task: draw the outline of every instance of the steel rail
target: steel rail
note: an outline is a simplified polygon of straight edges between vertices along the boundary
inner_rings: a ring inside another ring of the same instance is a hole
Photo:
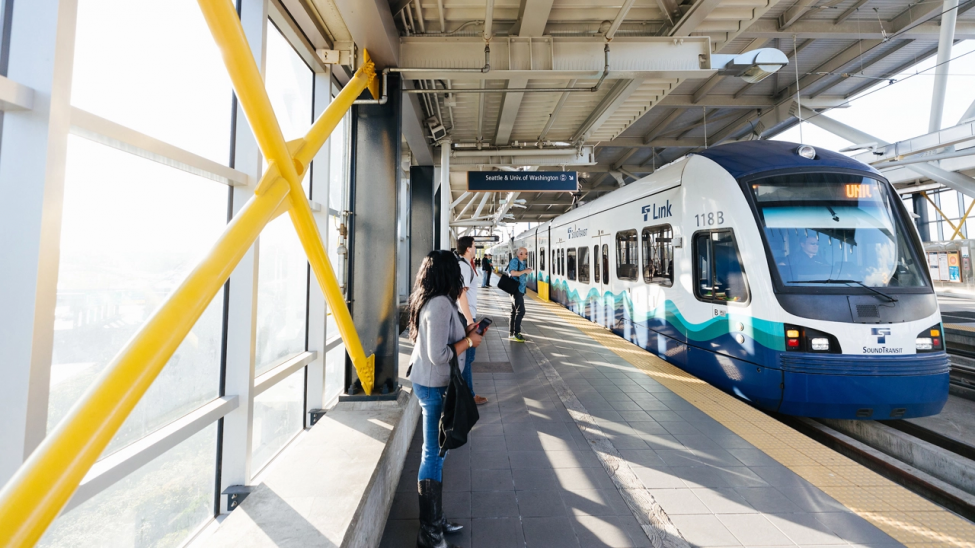
[[[0,547],[33,547],[68,502],[75,490],[217,293],[270,220],[288,211],[366,392],[371,393],[374,377],[374,356],[366,357],[327,255],[300,180],[315,155],[358,96],[366,87],[378,99],[378,84],[367,52],[364,64],[302,139],[285,142],[235,10],[226,0],[199,0],[200,7],[223,56],[236,92],[269,165],[256,187],[255,194],[232,220],[208,254],[113,359],[63,419],[32,454],[0,492]]]

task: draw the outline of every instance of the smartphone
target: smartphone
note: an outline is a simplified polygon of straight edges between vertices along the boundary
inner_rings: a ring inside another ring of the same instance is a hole
[[[478,335],[483,335],[490,324],[494,323],[492,319],[488,317],[484,317],[477,325],[476,329],[475,329]]]

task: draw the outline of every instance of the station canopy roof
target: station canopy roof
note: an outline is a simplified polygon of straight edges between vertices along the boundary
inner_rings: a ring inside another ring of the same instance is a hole
[[[503,207],[503,193],[485,199],[479,217],[496,215],[501,207],[518,222],[543,222],[569,210],[574,200],[590,201],[690,152],[725,142],[768,138],[796,124],[797,77],[803,107],[819,111],[843,107],[849,98],[936,54],[945,4],[940,1],[887,0],[389,0],[390,10],[399,40],[398,63],[403,88],[439,90],[432,94],[410,94],[428,144],[435,149],[448,137],[456,155],[451,158],[451,186],[455,220],[469,219],[482,203],[482,195],[466,195],[466,170],[509,169],[530,164],[529,169],[579,171],[580,194],[521,193],[525,207]],[[710,49],[712,65],[720,55],[736,54],[761,48],[775,48],[786,54],[789,64],[757,83],[712,71],[705,60]],[[975,0],[959,0],[955,41],[975,38]],[[523,93],[511,90],[536,88],[592,90],[598,84],[608,57],[608,73],[596,91]],[[568,148],[566,156],[531,156],[528,150]],[[490,46],[490,70],[483,73],[485,43]]]

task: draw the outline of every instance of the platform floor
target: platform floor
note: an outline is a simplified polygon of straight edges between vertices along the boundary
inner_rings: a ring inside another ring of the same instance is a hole
[[[446,515],[467,527],[450,541],[464,547],[718,546],[975,546],[975,525],[930,503],[602,329],[550,303],[528,298],[524,330],[530,341],[526,344],[507,342],[507,297],[496,290],[482,292],[481,309],[496,322],[475,360],[475,389],[492,401],[481,408],[481,416],[468,445],[447,455],[444,477]],[[420,438],[415,436],[381,542],[384,547],[413,546],[418,525],[416,486]]]

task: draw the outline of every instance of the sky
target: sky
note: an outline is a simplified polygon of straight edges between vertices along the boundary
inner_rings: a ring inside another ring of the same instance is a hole
[[[936,55],[894,76],[895,84],[883,81],[851,99],[846,107],[833,109],[824,115],[889,142],[900,141],[928,133],[932,94],[935,74]],[[952,51],[942,124],[942,128],[954,126],[975,98],[975,39],[956,43]],[[839,150],[853,144],[810,123],[805,122],[771,138],[774,140],[798,142],[832,150]],[[503,229],[502,241],[507,240],[514,226],[515,235],[529,228],[529,223],[516,223]],[[864,75],[871,76],[869,67]]]
[[[831,110],[825,115],[889,142],[896,142],[928,133],[932,93],[935,76],[936,57],[932,57],[893,77],[897,80],[892,86],[884,82],[851,99],[848,107]],[[949,74],[944,111],[942,119],[942,128],[955,126],[975,97],[975,40],[967,40],[954,45],[951,56],[954,60],[948,64]],[[803,143],[835,150],[854,144],[808,123],[802,123],[801,133],[798,125],[774,137],[773,139]],[[871,75],[868,68],[866,75]]]

